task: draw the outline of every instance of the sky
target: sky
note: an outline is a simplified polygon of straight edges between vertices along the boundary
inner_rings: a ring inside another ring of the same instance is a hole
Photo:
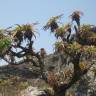
[[[15,24],[23,24],[37,22],[38,20],[39,24],[35,27],[39,30],[36,30],[40,33],[40,37],[37,33],[37,38],[34,43],[34,45],[33,45],[36,50],[36,51],[40,51],[38,50],[43,47],[44,48],[46,49],[47,53],[49,53],[53,52],[53,45],[56,40],[53,34],[50,34],[50,31],[44,31],[42,28],[46,23],[50,17],[55,16],[60,14],[64,14],[62,21],[63,23],[70,22],[70,19],[68,17],[73,11],[78,10],[82,11],[84,14],[84,15],[81,19],[82,25],[83,23],[92,24],[96,24],[96,13],[94,13],[96,9],[96,0],[0,0],[0,28],[5,28],[11,26]]]

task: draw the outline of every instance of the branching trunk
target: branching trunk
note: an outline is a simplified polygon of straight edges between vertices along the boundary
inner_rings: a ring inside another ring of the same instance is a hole
[[[81,53],[79,53],[74,57],[73,58],[73,62],[72,62],[74,65],[74,72],[73,76],[71,80],[68,84],[63,84],[59,86],[57,87],[59,88],[54,88],[55,95],[53,96],[65,96],[66,95],[66,91],[71,87],[72,87],[73,84],[76,84],[77,81],[81,79],[81,77],[87,73],[90,68],[94,63],[94,62],[86,69],[83,71],[80,69],[79,65]]]

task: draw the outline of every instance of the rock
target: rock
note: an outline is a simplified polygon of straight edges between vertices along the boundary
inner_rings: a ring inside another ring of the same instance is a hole
[[[47,96],[45,92],[44,91],[39,89],[36,87],[29,86],[28,88],[20,92],[20,96]]]

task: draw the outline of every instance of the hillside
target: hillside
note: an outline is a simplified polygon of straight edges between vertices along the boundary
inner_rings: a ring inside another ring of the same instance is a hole
[[[30,62],[29,64],[13,65],[4,66],[0,68],[0,92],[1,96],[22,96],[25,94],[27,94],[27,96],[31,96],[30,94],[34,93],[34,90],[38,92],[40,94],[46,94],[44,93],[43,89],[44,90],[49,90],[47,89],[52,90],[50,86],[43,80],[42,80],[40,72],[40,68],[33,66]],[[86,74],[76,83],[71,87],[70,88],[67,92],[67,95],[65,96],[69,96],[68,94],[83,94],[83,96],[92,96],[87,94],[90,94],[88,93],[96,95],[95,91],[96,91],[95,87],[96,83],[96,77],[95,79],[96,72],[95,74],[94,71],[91,70],[95,70],[95,73],[96,71],[96,69],[93,68],[96,68],[96,64],[96,62],[94,66],[94,63],[89,70],[87,74]],[[71,62],[69,65],[66,65],[65,62],[63,66],[62,63],[62,62],[59,56],[61,55],[56,53],[50,55],[45,58],[45,69],[51,71],[56,73],[54,74],[61,75],[58,77],[62,80],[57,82],[61,83],[59,82],[68,83],[70,79],[69,79],[73,69],[72,68],[73,66]],[[66,70],[66,73],[68,69],[72,71],[68,71],[70,72],[66,74],[62,73],[64,71],[65,72]],[[31,90],[31,86],[33,87],[32,91],[31,91],[28,91],[27,88],[29,88],[29,90]],[[50,95],[38,95],[40,96],[48,96]],[[26,88],[27,92],[26,90],[25,93],[22,93]],[[36,90],[41,90],[41,93],[40,92]],[[33,96],[37,96],[37,95],[31,95]],[[55,82],[52,83],[56,83],[56,80]],[[93,59],[96,60],[96,58]],[[59,67],[62,66],[62,68]],[[91,90],[90,91],[90,92],[87,91]],[[47,70],[47,72],[46,75],[48,72]],[[67,77],[64,76],[66,75]],[[92,63],[91,61],[90,63]],[[61,73],[59,73],[60,71]],[[84,60],[84,57],[83,58]]]

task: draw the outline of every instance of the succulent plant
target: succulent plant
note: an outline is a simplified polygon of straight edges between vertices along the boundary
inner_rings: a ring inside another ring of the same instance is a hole
[[[55,32],[53,31],[58,28],[58,25],[56,21],[60,19],[62,19],[60,18],[64,15],[62,13],[61,15],[55,16],[50,18],[46,24],[43,28],[45,30],[49,30],[47,29],[51,28],[51,32]]]

